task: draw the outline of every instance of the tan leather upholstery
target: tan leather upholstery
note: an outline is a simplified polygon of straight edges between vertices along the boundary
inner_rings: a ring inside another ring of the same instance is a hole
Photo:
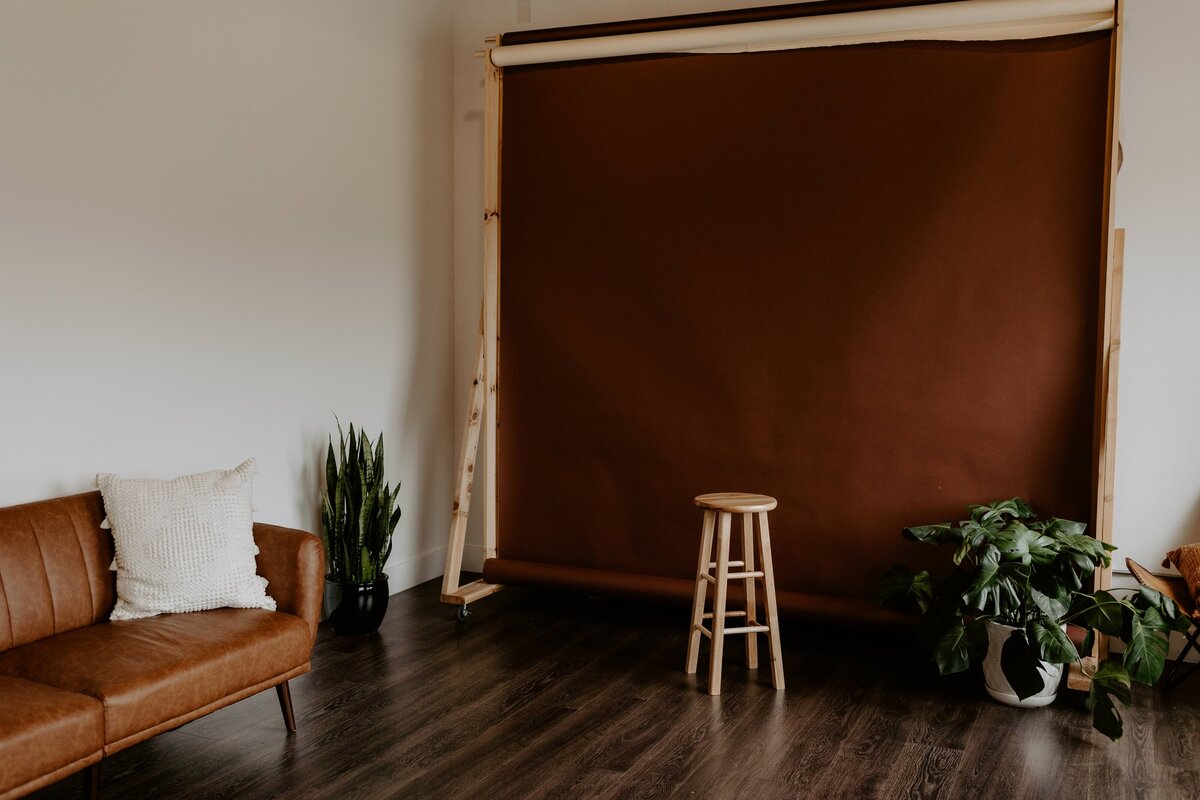
[[[256,522],[253,535],[260,551],[257,557],[257,572],[268,580],[267,593],[276,600],[278,611],[299,616],[309,625],[310,640],[315,640],[316,630],[320,617],[324,578],[324,548],[319,538],[310,533]]]
[[[322,542],[312,534],[269,525],[255,524],[258,572],[268,580],[267,593],[276,599],[278,610],[226,609],[107,623],[115,598],[115,575],[109,569],[113,554],[111,534],[100,527],[105,515],[99,492],[92,493],[0,509],[0,800],[20,796],[75,772],[107,755],[306,672],[320,614],[324,564]]]
[[[0,676],[0,799],[14,797],[37,788],[39,778],[73,764],[77,769],[99,760],[104,742],[103,706],[95,699],[15,677]]]
[[[99,491],[63,498],[0,509],[0,650],[106,620],[115,602],[114,575],[108,569],[113,557],[112,537],[100,527],[104,513]]]
[[[0,674],[31,677],[41,682],[104,700],[107,743],[116,742],[244,688],[289,671],[308,662],[311,645],[307,626],[296,616],[257,609],[220,609],[211,611],[169,615],[91,626],[14,648],[0,655]]]

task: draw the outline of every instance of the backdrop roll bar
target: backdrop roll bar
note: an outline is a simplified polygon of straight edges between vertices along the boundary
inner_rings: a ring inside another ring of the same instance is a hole
[[[513,45],[503,45],[489,50],[492,63],[497,67],[671,53],[731,53],[918,40],[957,41],[988,41],[1041,38],[1110,29],[1114,27],[1115,8],[1113,0],[963,0],[940,4],[883,9],[816,16]]]

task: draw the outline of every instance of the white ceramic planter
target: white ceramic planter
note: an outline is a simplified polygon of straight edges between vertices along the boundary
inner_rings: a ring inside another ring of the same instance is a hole
[[[986,626],[988,637],[988,649],[983,665],[986,689],[990,696],[1000,702],[1011,706],[1027,708],[1043,707],[1055,701],[1064,665],[1042,662],[1042,668],[1040,672],[1044,682],[1043,690],[1023,700],[1018,697],[1001,669],[1001,651],[1014,627],[991,622],[987,622]]]

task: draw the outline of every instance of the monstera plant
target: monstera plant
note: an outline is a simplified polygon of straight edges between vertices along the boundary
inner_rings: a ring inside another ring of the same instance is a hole
[[[969,507],[966,521],[904,528],[903,536],[918,543],[953,546],[953,570],[946,577],[934,578],[926,571],[914,573],[903,565],[893,566],[882,579],[879,596],[885,603],[916,607],[922,614],[921,637],[942,675],[960,672],[981,661],[989,694],[1001,701],[1020,706],[1044,705],[1054,699],[1063,666],[1077,661],[1091,679],[1090,701],[1095,729],[1115,741],[1123,732],[1119,703],[1128,705],[1132,681],[1152,686],[1163,672],[1171,630],[1187,631],[1188,623],[1169,599],[1150,589],[1091,592],[1084,590],[1096,569],[1110,565],[1112,546],[1085,535],[1085,524],[1056,518],[1040,519],[1024,500],[1017,498]],[[1103,659],[1093,668],[1082,657],[1090,653],[1097,631],[1126,643],[1122,659]],[[1068,622],[1086,631],[1078,649],[1066,632]]]
[[[387,577],[383,570],[392,549],[392,537],[401,515],[397,502],[399,483],[394,488],[385,480],[383,433],[373,443],[366,433],[350,425],[348,437],[338,421],[339,446],[336,452],[330,437],[326,461],[326,489],[322,498],[322,535],[326,551],[327,568],[325,602],[326,615],[338,633],[362,634],[374,632],[382,621],[389,597]]]

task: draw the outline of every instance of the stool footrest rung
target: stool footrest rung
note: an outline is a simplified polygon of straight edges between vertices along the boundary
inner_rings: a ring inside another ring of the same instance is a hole
[[[726,611],[724,615],[726,618],[731,617],[746,617],[746,611]],[[703,619],[710,619],[714,616],[711,612],[705,612],[703,615]]]
[[[760,578],[764,577],[764,572],[757,570],[756,571],[740,572],[733,572],[727,573],[726,581],[749,579],[750,578]],[[709,573],[702,573],[699,577],[710,582],[715,584],[717,580],[715,576]]]
[[[729,561],[728,564],[729,567],[740,567],[745,566],[745,561]],[[709,569],[716,569],[718,563],[714,562],[709,562]]]
[[[771,631],[768,625],[753,624],[739,627],[725,628],[722,635],[729,635],[753,633],[765,633]],[[714,637],[712,631],[702,625],[696,625],[695,629],[711,640]]]

